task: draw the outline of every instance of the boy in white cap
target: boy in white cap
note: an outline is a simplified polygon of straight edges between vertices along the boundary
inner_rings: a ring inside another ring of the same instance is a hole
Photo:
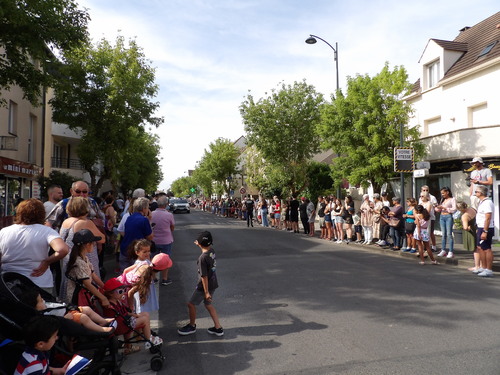
[[[489,192],[489,188],[493,183],[493,179],[491,170],[489,168],[485,168],[483,160],[481,157],[474,157],[470,163],[475,169],[471,172],[470,179],[470,190],[469,190],[471,202],[471,207],[477,210],[479,204],[479,200],[475,195],[475,189],[476,185],[486,185]]]

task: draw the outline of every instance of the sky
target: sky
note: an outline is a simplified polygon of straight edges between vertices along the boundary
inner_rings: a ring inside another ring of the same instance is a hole
[[[165,123],[152,131],[159,136],[163,178],[158,189],[166,191],[175,179],[188,175],[188,169],[194,169],[211,142],[221,137],[236,141],[244,132],[239,106],[250,92],[256,99],[267,96],[271,89],[304,80],[329,98],[336,88],[336,73],[333,50],[321,40],[312,45],[304,43],[310,34],[317,35],[334,47],[337,42],[340,89],[345,92],[346,78],[364,74],[375,75],[382,70],[387,61],[391,67],[403,65],[408,72],[410,83],[419,79],[418,61],[429,39],[454,40],[462,27],[474,25],[500,10],[498,0],[415,0],[411,2],[398,0],[310,0],[306,1],[290,0],[76,0],[90,15],[89,32],[94,41],[103,38],[113,42],[119,34],[128,39],[135,39],[156,71],[156,81],[159,86],[159,92],[156,98],[160,105],[157,115],[164,117]]]

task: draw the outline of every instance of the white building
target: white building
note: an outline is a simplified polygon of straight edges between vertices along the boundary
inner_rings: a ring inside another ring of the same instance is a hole
[[[428,147],[427,159],[431,165],[429,175],[416,179],[416,192],[420,191],[420,186],[426,184],[430,186],[432,195],[439,196],[440,187],[449,186],[457,199],[470,203],[468,182],[467,178],[472,169],[468,162],[478,155],[483,158],[486,166],[493,171],[492,197],[495,203],[495,236],[499,237],[500,164],[500,11],[490,17],[471,27],[464,27],[453,41],[430,39],[425,47],[419,62],[421,74],[411,93],[406,99],[414,108],[414,116],[410,121],[410,126],[419,126],[422,140]]]

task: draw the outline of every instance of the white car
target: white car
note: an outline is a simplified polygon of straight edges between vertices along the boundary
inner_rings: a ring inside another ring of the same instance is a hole
[[[189,202],[185,199],[181,199],[176,198],[172,199],[171,199],[169,203],[170,209],[173,213],[181,212],[185,212],[190,213],[190,206]]]

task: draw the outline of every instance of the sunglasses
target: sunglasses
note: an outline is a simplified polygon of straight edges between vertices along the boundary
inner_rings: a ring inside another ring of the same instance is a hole
[[[75,190],[75,193],[78,194],[88,194],[88,191],[86,190]]]

